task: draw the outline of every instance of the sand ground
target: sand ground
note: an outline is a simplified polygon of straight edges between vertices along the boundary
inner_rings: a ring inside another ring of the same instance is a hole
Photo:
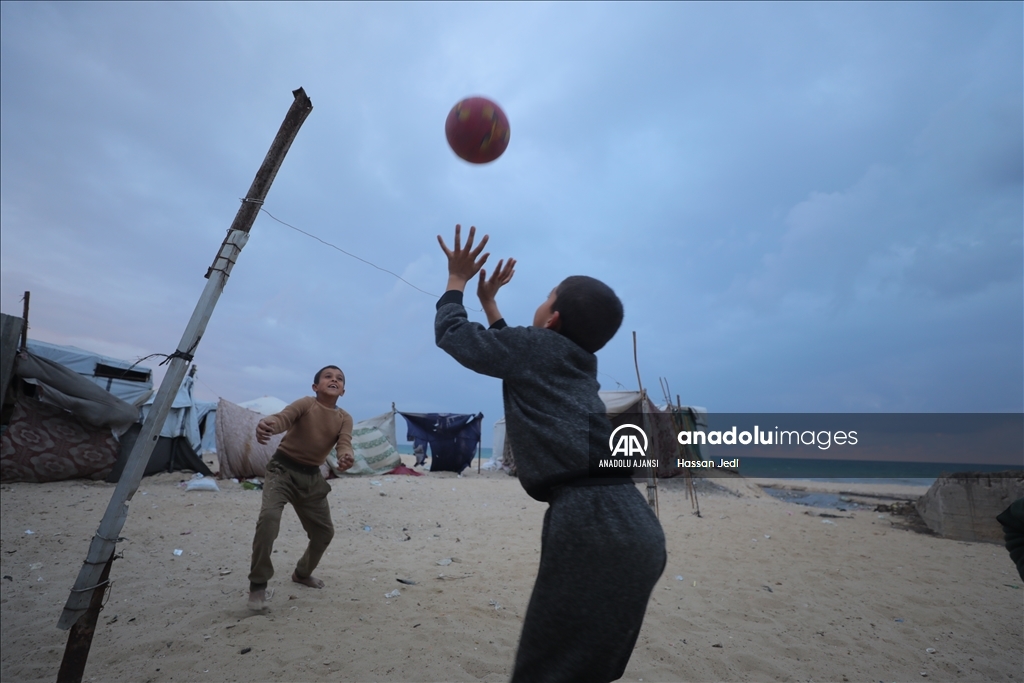
[[[186,492],[181,472],[146,478],[132,502],[112,572],[113,586],[99,620],[85,675],[86,681],[507,681],[524,613],[536,573],[544,504],[534,501],[505,473],[469,471],[461,478],[449,473],[333,480],[330,498],[337,534],[317,573],[328,585],[320,591],[293,584],[288,577],[306,542],[297,518],[287,507],[277,548],[278,565],[268,612],[256,615],[246,609],[247,571],[260,493],[223,480],[220,492]],[[773,499],[748,480],[726,481],[727,491],[700,493],[700,518],[679,482],[663,480],[659,488],[660,517],[668,540],[669,564],[651,599],[644,627],[623,681],[1020,681],[1024,676],[1024,588],[1002,546],[936,538],[893,527],[891,517],[866,509],[844,512],[810,509]],[[6,484],[0,487],[0,632],[0,678],[4,681],[55,681],[68,634],[55,626],[114,487],[106,483],[72,481],[48,484]],[[889,489],[873,493],[911,495],[921,491]]]

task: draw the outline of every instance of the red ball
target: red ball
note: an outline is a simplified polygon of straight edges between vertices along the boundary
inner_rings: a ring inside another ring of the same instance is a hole
[[[484,97],[472,97],[461,100],[453,107],[446,120],[445,129],[446,138],[453,151],[465,161],[476,164],[488,163],[498,158],[507,148],[510,138],[510,127],[506,115],[496,103]]]

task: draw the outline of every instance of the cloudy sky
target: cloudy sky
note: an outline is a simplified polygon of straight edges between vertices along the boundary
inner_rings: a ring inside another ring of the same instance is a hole
[[[31,337],[129,359],[173,351],[206,281],[203,277],[299,85],[315,105],[288,156],[265,204],[275,216],[441,295],[446,264],[434,238],[459,222],[489,232],[495,258],[514,255],[520,267],[498,302],[510,324],[527,324],[552,287],[569,274],[588,274],[609,282],[625,302],[624,328],[599,355],[602,387],[635,389],[631,331],[637,331],[642,380],[660,402],[659,376],[687,403],[719,412],[975,412],[1024,410],[1024,115],[1024,21],[1021,3],[853,4],[109,4],[4,2],[0,8],[0,191],[2,311],[20,316],[22,292],[31,291]],[[485,435],[502,412],[499,381],[470,374],[433,345],[434,297],[260,215],[197,352],[200,398],[242,401],[270,393],[288,401],[308,393],[315,369],[336,362],[349,376],[344,405],[359,419],[387,410],[485,412]],[[503,158],[484,167],[461,162],[446,146],[443,123],[453,103],[475,93],[498,101],[511,120],[511,142]]]

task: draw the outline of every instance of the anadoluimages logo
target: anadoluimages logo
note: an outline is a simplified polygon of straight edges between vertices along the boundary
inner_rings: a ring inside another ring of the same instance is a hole
[[[649,445],[648,437],[642,428],[628,423],[616,427],[611,433],[609,440],[609,447],[612,457],[618,456],[627,457],[637,457],[644,458]],[[631,433],[622,430],[632,430],[637,433]],[[642,447],[638,435],[642,438]]]

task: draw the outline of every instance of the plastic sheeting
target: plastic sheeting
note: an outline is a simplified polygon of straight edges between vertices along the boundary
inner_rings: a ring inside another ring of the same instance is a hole
[[[91,382],[122,400],[135,406],[139,406],[153,393],[152,369],[135,365],[127,361],[108,357],[71,346],[57,345],[29,339],[27,346],[29,352],[57,363],[85,377]],[[105,365],[114,369],[131,370],[135,373],[145,373],[149,378],[144,381],[138,381],[96,376],[97,365]]]
[[[496,422],[494,426],[492,448],[492,455],[490,459],[482,465],[482,470],[501,470],[503,462],[502,456],[504,447],[506,425],[505,418],[503,417]]]
[[[40,398],[46,402],[68,411],[95,427],[109,429],[120,434],[138,420],[139,411],[132,405],[118,398],[73,370],[55,361],[28,352],[19,354],[16,369],[18,376],[40,387]]]
[[[171,408],[160,432],[159,436],[167,438],[185,437],[194,451],[200,452],[202,447],[202,435],[199,427],[201,419],[211,410],[216,410],[216,404],[210,402],[194,401],[193,394],[194,378],[186,375],[173,400]],[[143,422],[147,417],[155,399],[154,396],[147,399],[141,410]]]
[[[288,403],[276,397],[265,396],[241,403],[237,405],[266,416],[272,415],[280,412],[287,407]]]
[[[353,426],[352,443],[354,454],[354,465],[350,469],[342,471],[337,470],[337,454],[333,448],[328,458],[328,462],[337,475],[381,475],[403,464],[395,444],[395,412],[389,411],[381,415],[357,423]]]

